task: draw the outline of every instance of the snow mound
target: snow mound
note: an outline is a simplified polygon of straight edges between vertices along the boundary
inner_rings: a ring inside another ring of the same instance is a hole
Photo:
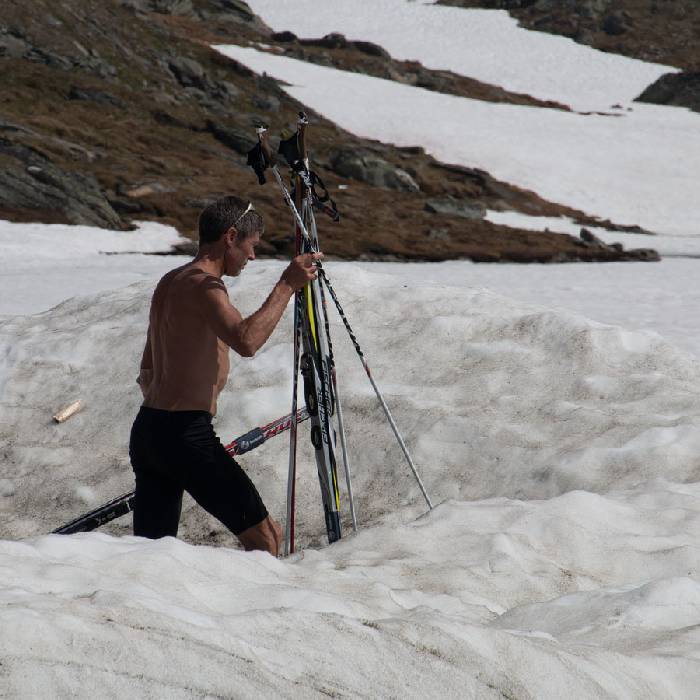
[[[700,487],[657,482],[644,489],[600,496],[576,492],[546,501],[519,502],[501,498],[473,503],[449,501],[418,520],[400,524],[390,517],[328,548],[283,562],[264,554],[192,546],[170,538],[153,541],[93,534],[70,537],[50,536],[22,542],[0,542],[0,653],[3,659],[3,684],[12,698],[38,697],[49,687],[55,696],[160,695],[167,689],[168,697],[218,696],[313,697],[328,696],[413,697],[692,697],[698,686],[700,593],[696,579],[700,558]]]
[[[426,281],[410,286],[399,277],[348,263],[328,263],[327,268],[368,359],[434,500],[489,498],[546,498],[577,489],[601,493],[659,477],[681,482],[699,480],[700,466],[700,363],[653,334],[633,332],[510,300],[487,291]],[[129,429],[141,399],[135,380],[143,342],[152,283],[139,283],[118,291],[70,300],[48,313],[0,321],[0,448],[5,460],[0,503],[0,537],[23,537],[46,532],[86,510],[133,487],[127,448]],[[423,510],[422,500],[339,320],[332,315],[332,331],[347,424],[358,512],[362,525],[395,510],[409,519]],[[291,313],[290,309],[267,345],[254,360],[235,360],[230,383],[220,399],[217,429],[224,441],[288,412],[291,383]],[[287,439],[282,436],[241,458],[274,516],[284,514]],[[314,462],[304,425],[300,438],[299,528],[303,544],[321,544],[323,527]],[[230,284],[232,301],[249,314],[262,302],[284,266],[269,260],[246,272],[245,284]],[[193,542],[232,542],[221,527],[187,502],[181,533]],[[86,408],[63,425],[52,424],[51,414],[77,397],[85,401]],[[128,521],[112,532],[126,532]]]

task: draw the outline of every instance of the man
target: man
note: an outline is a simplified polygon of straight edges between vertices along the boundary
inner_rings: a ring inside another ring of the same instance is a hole
[[[222,275],[237,276],[254,257],[263,229],[262,217],[241,199],[231,196],[220,199],[202,210],[199,221],[199,252],[193,261],[166,274],[158,284],[152,298],[148,333],[138,381],[145,399],[132,427],[129,454],[135,474],[134,534],[150,538],[177,535],[183,489],[236,535],[246,550],[260,549],[278,555],[282,538],[281,528],[269,515],[253,483],[220,442],[211,424],[219,395],[229,374],[229,347],[243,357],[252,357],[266,342],[279,321],[292,295],[317,276],[315,261],[322,257],[322,253],[301,255],[293,259],[260,308],[247,319],[230,303]]]

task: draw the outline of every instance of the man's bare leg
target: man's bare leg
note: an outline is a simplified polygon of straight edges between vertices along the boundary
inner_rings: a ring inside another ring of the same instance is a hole
[[[264,520],[240,533],[237,537],[246,551],[259,550],[268,552],[274,556],[278,556],[282,545],[283,535],[281,526],[273,519],[268,515]]]

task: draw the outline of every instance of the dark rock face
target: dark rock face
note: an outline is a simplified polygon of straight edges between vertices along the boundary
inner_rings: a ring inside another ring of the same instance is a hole
[[[379,187],[403,191],[416,192],[421,189],[408,172],[393,165],[372,152],[362,149],[336,149],[330,153],[330,166],[333,171],[343,177],[354,179]]]
[[[628,28],[624,18],[620,13],[611,13],[604,18],[601,24],[601,29],[607,34],[611,36],[619,36],[625,33]]]
[[[615,243],[607,244],[586,228],[580,229],[580,245],[589,249],[609,252],[614,255],[619,255],[621,260],[631,260],[645,262],[658,262],[661,258],[656,250],[649,248],[645,248],[625,250],[621,243]]]
[[[483,219],[487,210],[481,203],[472,201],[458,200],[451,198],[445,199],[436,199],[428,200],[424,206],[425,210],[431,213],[475,220]]]
[[[196,61],[187,57],[178,56],[171,58],[168,62],[168,68],[180,84],[184,87],[194,87],[203,90],[207,89],[209,82],[203,67]]]
[[[68,172],[55,165],[39,152],[31,148],[4,138],[0,138],[0,211],[30,210],[54,214],[54,220],[76,224],[93,225],[115,229],[125,229],[124,223],[103,194],[94,176]]]
[[[637,101],[656,104],[685,107],[700,113],[700,72],[693,73],[676,73],[663,75],[637,98]]]
[[[71,86],[68,95],[68,99],[75,100],[92,101],[99,104],[110,105],[121,108],[125,106],[123,102],[114,96],[107,92],[88,88],[80,88],[76,86]]]
[[[208,131],[220,142],[231,149],[242,155],[246,155],[255,144],[252,130],[248,132],[232,127],[226,126],[208,119],[206,125]]]
[[[155,12],[163,14],[180,15],[187,15],[193,13],[193,6],[191,0],[120,0],[122,5],[143,12]]]

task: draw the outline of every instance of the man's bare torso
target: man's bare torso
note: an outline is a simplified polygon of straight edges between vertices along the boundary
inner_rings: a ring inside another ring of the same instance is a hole
[[[202,293],[208,287],[215,286],[226,291],[222,280],[189,264],[165,274],[156,287],[150,309],[149,341],[152,364],[152,377],[145,394],[144,406],[172,411],[203,410],[215,415],[218,396],[227,381],[230,366],[228,346],[218,338],[207,322],[202,311]],[[148,345],[143,366],[147,367]]]

